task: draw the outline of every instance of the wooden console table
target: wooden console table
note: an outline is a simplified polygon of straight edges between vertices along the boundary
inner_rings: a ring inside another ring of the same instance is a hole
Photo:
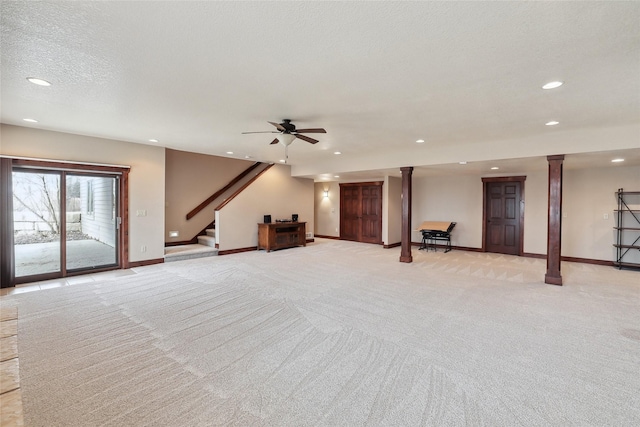
[[[264,249],[268,252],[274,250],[299,246],[306,246],[306,222],[287,222],[283,223],[258,223],[258,250]]]

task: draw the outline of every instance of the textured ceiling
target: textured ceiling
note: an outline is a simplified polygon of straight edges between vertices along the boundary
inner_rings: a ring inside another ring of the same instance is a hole
[[[364,178],[407,166],[419,166],[421,170],[454,170],[463,159],[478,169],[501,160],[518,169],[549,154],[605,152],[600,156],[582,156],[584,166],[596,165],[621,152],[637,160],[640,144],[640,2],[71,2],[2,1],[1,122],[6,123],[149,144],[152,137],[169,148],[226,156],[276,162],[284,157],[283,145],[269,145],[273,134],[241,135],[245,131],[272,130],[267,122],[290,118],[299,127],[324,127],[328,131],[315,146],[297,139],[289,148],[289,162],[295,175],[316,177],[349,173]],[[47,79],[53,86],[41,88],[26,81],[31,76]],[[545,91],[541,86],[552,79],[566,81],[561,88]],[[558,126],[544,126],[548,120],[559,120]],[[23,118],[39,120],[31,126]]]

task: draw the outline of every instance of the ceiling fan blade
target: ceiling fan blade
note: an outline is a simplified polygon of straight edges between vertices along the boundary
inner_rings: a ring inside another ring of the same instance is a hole
[[[321,128],[313,128],[311,129],[297,129],[296,132],[299,133],[327,133],[325,129]]]
[[[276,131],[257,131],[255,132],[242,132],[242,134],[249,134],[266,133],[280,133]]]
[[[267,122],[274,126],[279,130],[283,132],[287,131],[286,130],[284,127],[279,124],[272,122]]]
[[[278,138],[274,139],[270,144],[270,145],[277,144],[279,142]]]
[[[295,137],[303,140],[312,144],[316,144],[319,141],[309,137],[303,135],[297,134],[296,133]]]

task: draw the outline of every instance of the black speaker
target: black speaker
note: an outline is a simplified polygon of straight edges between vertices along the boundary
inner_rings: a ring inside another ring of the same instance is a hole
[[[271,215],[264,215],[264,223],[271,223]]]
[[[298,222],[298,214],[292,214],[292,221],[294,222]]]

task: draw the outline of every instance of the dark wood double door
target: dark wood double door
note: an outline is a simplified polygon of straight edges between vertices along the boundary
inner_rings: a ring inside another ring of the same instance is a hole
[[[382,244],[382,182],[366,182],[364,183],[346,183],[340,184],[340,239],[349,240],[367,243],[371,243]]]

